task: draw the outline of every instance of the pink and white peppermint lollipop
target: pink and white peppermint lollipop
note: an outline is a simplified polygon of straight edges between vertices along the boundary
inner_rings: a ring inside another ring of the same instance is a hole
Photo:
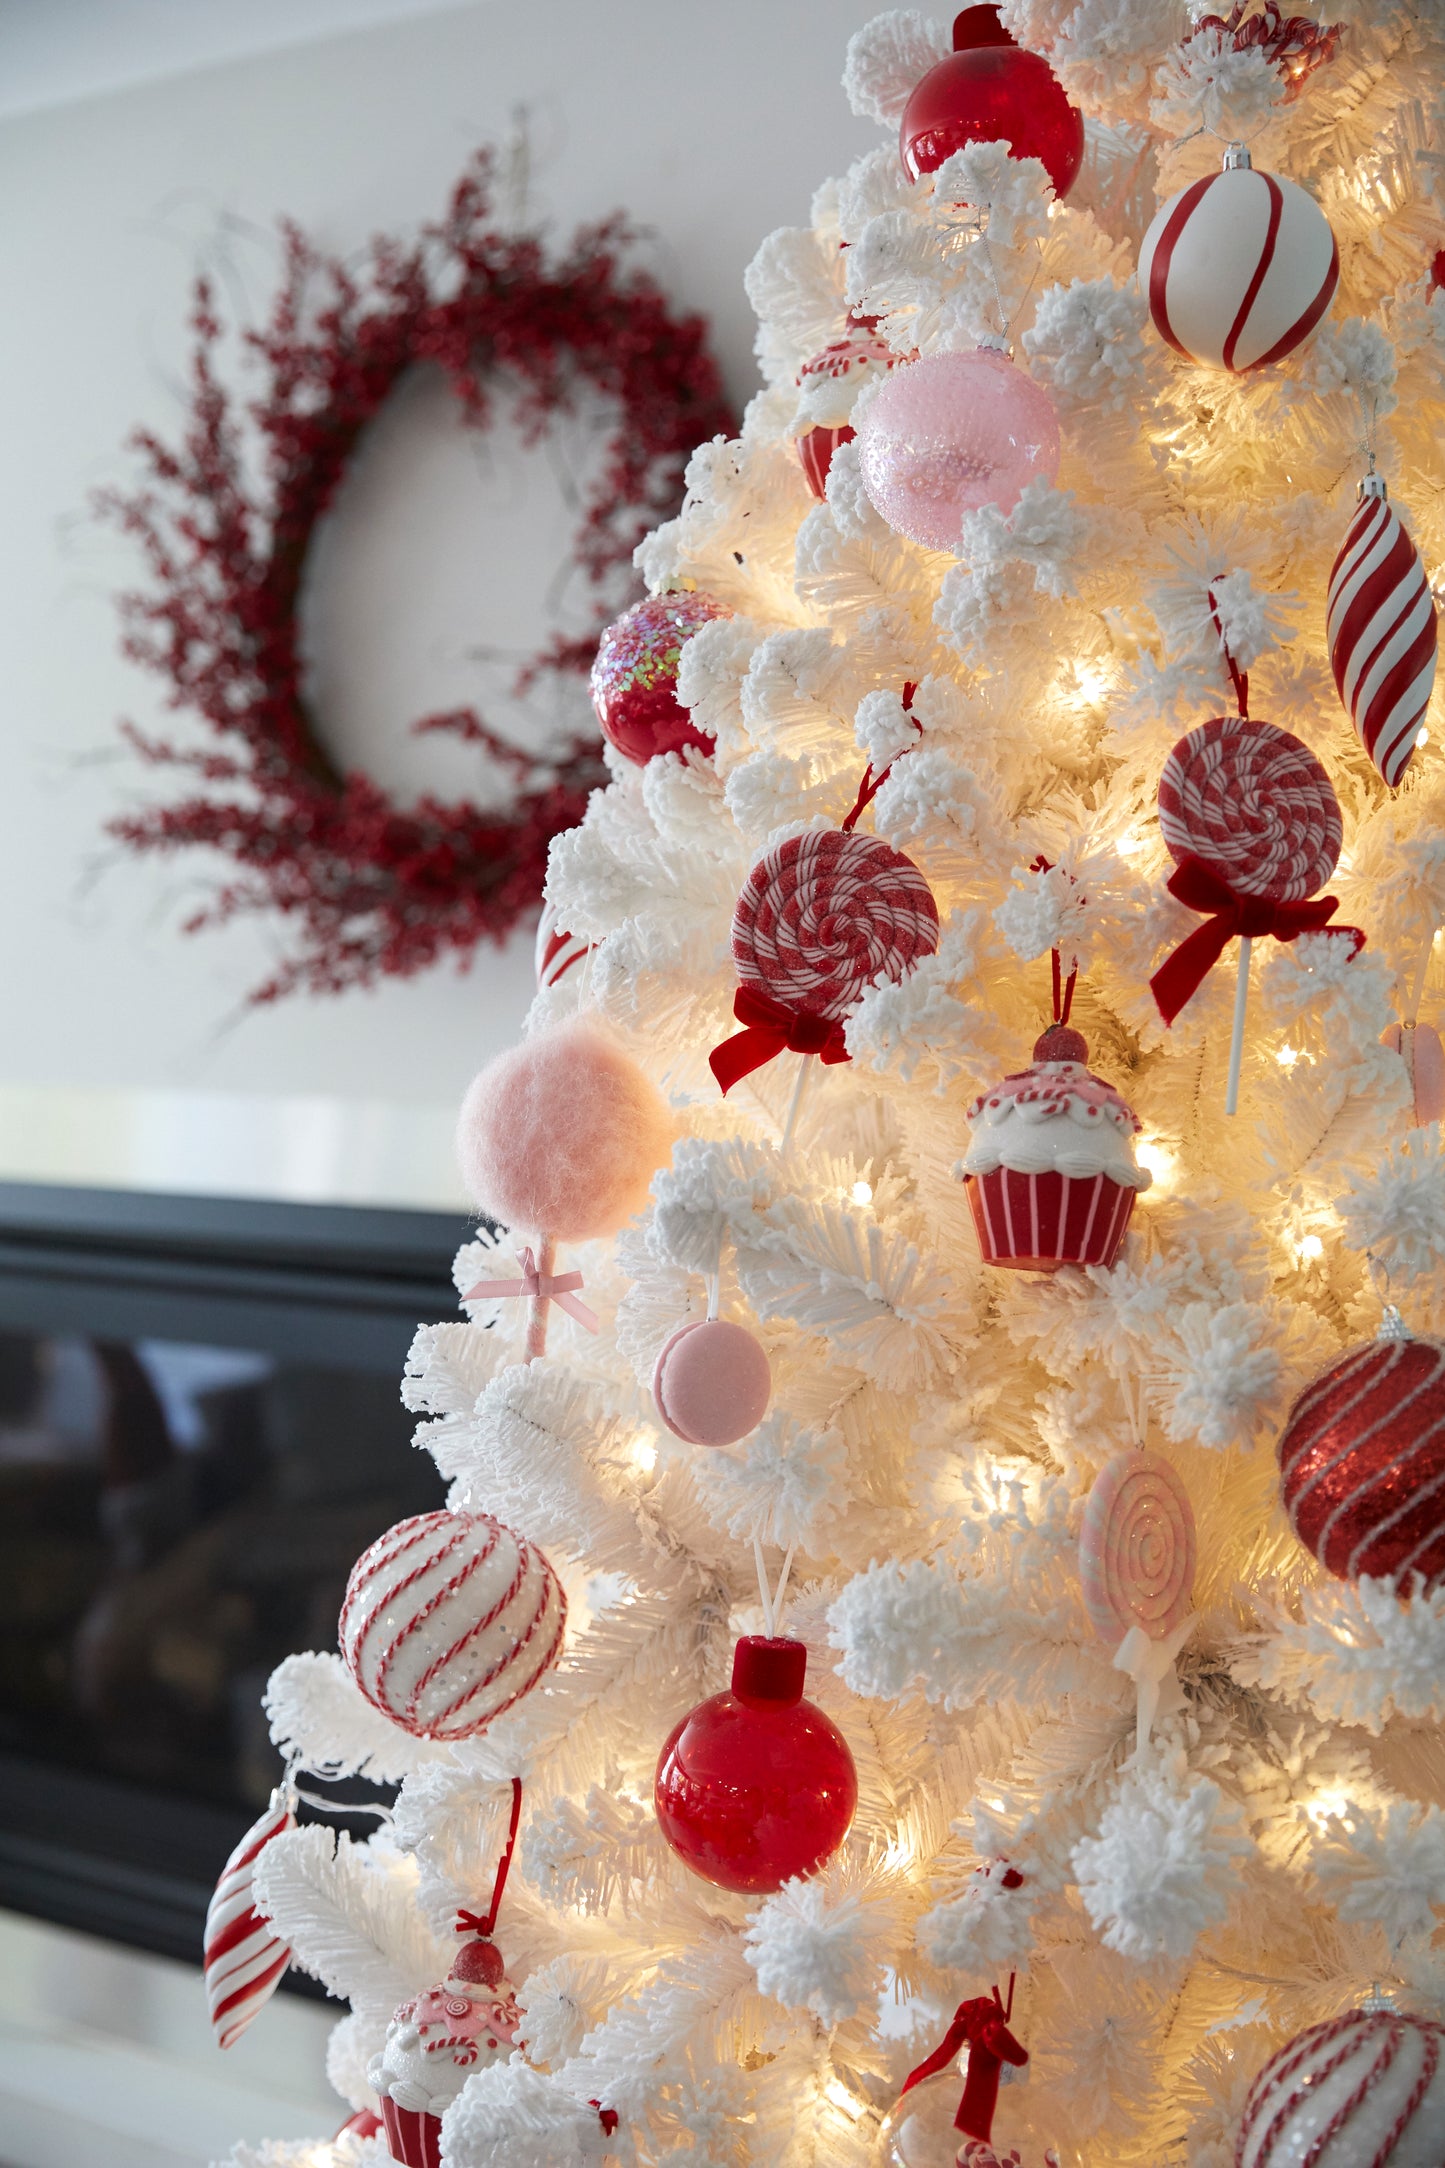
[[[736,906],[730,941],[741,984],[793,1014],[831,1020],[844,1016],[879,976],[899,981],[917,961],[938,949],[939,921],[932,893],[917,866],[876,837],[837,829],[818,829],[790,839],[766,853],[753,867]]]
[[[1193,730],[1173,748],[1162,773],[1159,788],[1160,833],[1176,862],[1197,858],[1239,895],[1285,902],[1312,896],[1329,878],[1339,858],[1343,835],[1340,807],[1325,769],[1302,741],[1273,725],[1243,717],[1218,717]]]
[[[1160,832],[1177,866],[1169,890],[1191,908],[1212,914],[1212,924],[1186,940],[1151,981],[1165,1022],[1172,1022],[1232,937],[1241,941],[1225,1113],[1236,1112],[1252,939],[1267,933],[1284,941],[1323,927],[1335,908],[1333,898],[1307,904],[1335,869],[1343,838],[1341,810],[1327,773],[1308,748],[1291,734],[1242,715],[1215,718],[1182,738],[1167,759],[1159,785]]]
[[[1188,1495],[1170,1463],[1141,1449],[1119,1453],[1105,1465],[1088,1494],[1080,1536],[1080,1570],[1085,1605],[1094,1628],[1112,1649],[1136,1625],[1153,1641],[1167,1640],[1188,1617],[1196,1562],[1196,1528]]]

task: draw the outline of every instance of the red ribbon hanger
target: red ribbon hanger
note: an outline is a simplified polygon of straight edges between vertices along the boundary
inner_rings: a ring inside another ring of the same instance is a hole
[[[1168,891],[1190,909],[1207,914],[1206,922],[1186,937],[1149,981],[1163,1021],[1170,1025],[1195,994],[1231,939],[1271,938],[1292,943],[1301,933],[1325,930],[1352,940],[1352,957],[1365,945],[1366,935],[1356,926],[1328,924],[1338,907],[1338,899],[1327,895],[1289,903],[1238,894],[1203,860],[1191,854],[1182,859],[1167,882]]]
[[[842,1019],[815,1016],[794,1011],[749,988],[739,987],[734,995],[734,1015],[746,1028],[723,1042],[709,1055],[709,1064],[725,1096],[732,1086],[785,1051],[817,1055],[824,1064],[833,1065],[849,1061]]]
[[[1008,2004],[1004,2005],[996,1985],[990,1997],[969,1998],[960,2004],[942,2042],[905,2080],[900,2098],[919,2082],[945,2068],[966,2044],[970,2053],[965,2084],[954,2126],[968,2137],[990,2141],[1002,2066],[1005,2062],[1017,2068],[1027,2064],[1029,2055],[1007,2026],[1013,2003],[1014,1977],[1010,1975]]]
[[[456,1915],[455,1932],[460,1935],[471,1935],[489,1941],[494,1932],[517,1839],[522,1803],[522,1780],[515,1776],[512,1781],[512,1801],[507,1841],[499,1863],[489,1906],[485,1914],[479,1915],[461,1908]]]

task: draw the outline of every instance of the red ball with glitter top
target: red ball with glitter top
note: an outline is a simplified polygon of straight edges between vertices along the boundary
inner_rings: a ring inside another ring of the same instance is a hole
[[[660,1752],[653,1798],[660,1828],[674,1851],[700,1877],[727,1890],[755,1894],[776,1891],[790,1877],[811,1875],[837,1850],[851,1825],[857,1801],[857,1773],[847,1742],[828,1716],[803,1697],[807,1649],[794,1639],[744,1636],[736,1646],[731,1689],[700,1704],[675,1727]]]
[[[605,738],[627,759],[642,767],[655,757],[692,748],[710,755],[715,744],[711,735],[697,729],[677,696],[678,670],[684,645],[704,624],[732,613],[706,594],[690,591],[662,593],[638,603],[613,622],[601,636],[590,678],[591,698]]]
[[[1059,199],[1066,197],[1079,172],[1084,150],[1084,123],[1044,58],[1019,46],[1002,24],[995,5],[975,5],[958,14],[953,25],[953,52],[921,79],[908,98],[900,127],[900,153],[904,167],[912,180],[935,171],[955,152],[974,142],[1004,141],[1015,158],[1037,158],[1043,163]]]
[[[1378,1339],[1351,1352],[1316,1379],[1296,1400],[1278,1444],[1283,1502],[1297,1537],[1328,1571],[1343,1579],[1421,1575],[1429,1588],[1445,1579],[1445,1342],[1408,1336],[1392,1316]]]

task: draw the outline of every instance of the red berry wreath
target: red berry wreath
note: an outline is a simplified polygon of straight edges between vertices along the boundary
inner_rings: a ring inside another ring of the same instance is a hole
[[[593,733],[541,758],[499,738],[472,709],[424,719],[415,730],[448,730],[485,749],[515,774],[518,795],[501,812],[427,797],[405,811],[362,772],[338,773],[316,735],[303,693],[296,610],[309,547],[363,432],[409,367],[427,361],[444,369],[469,424],[487,426],[496,377],[512,380],[525,440],[536,441],[582,379],[615,401],[618,416],[574,542],[574,560],[599,594],[590,636],[555,640],[518,673],[518,693],[546,672],[583,674],[618,599],[603,586],[649,528],[676,510],[689,451],[732,424],[699,316],[674,317],[652,278],[618,260],[631,235],[619,218],[577,233],[567,255],[550,262],[537,238],[500,233],[490,224],[490,159],[484,153],[460,180],[443,219],[408,244],[378,237],[357,269],[318,253],[294,225],[284,223],[285,274],[267,326],[244,337],[267,380],[260,397],[238,410],[216,373],[220,325],[208,282],[197,281],[187,429],[176,448],[147,431],[134,440],[148,471],[143,487],[102,493],[99,509],[139,540],[152,585],[121,597],[125,653],[169,681],[169,705],[201,717],[219,743],[197,751],[121,727],[146,761],[190,771],[194,793],[114,820],[110,832],[137,850],[168,853],[199,845],[228,854],[241,870],[186,922],[188,932],[251,912],[279,912],[299,934],[295,953],[252,997],[261,1002],[298,989],[322,993],[421,970],[443,954],[502,939],[541,894],[550,837],[580,820],[589,790],[605,778]]]

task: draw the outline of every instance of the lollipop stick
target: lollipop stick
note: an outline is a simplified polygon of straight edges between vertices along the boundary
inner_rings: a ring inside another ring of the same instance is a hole
[[[1252,942],[1251,938],[1241,938],[1225,1106],[1226,1115],[1233,1116],[1237,1110]]]
[[[530,1304],[524,1354],[524,1362],[529,1363],[545,1356],[548,1325],[549,1297],[543,1293],[533,1296]],[[556,1260],[556,1241],[552,1236],[539,1235],[536,1253],[536,1270],[544,1288],[554,1273]]]
[[[803,1053],[799,1058],[798,1074],[789,1109],[781,1142],[781,1153],[785,1158],[789,1153],[812,1062],[814,1057]]]

